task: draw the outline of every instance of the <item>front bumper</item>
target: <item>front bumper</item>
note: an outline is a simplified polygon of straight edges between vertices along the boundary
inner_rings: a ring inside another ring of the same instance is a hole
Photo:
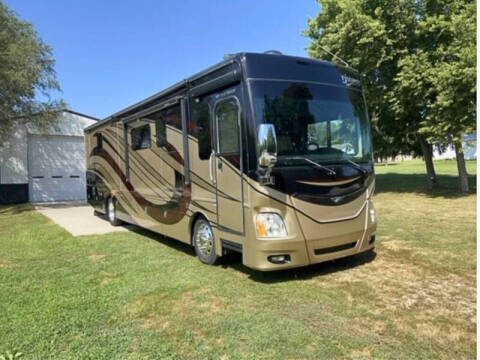
[[[374,240],[377,226],[376,221],[369,216],[369,206],[365,206],[364,210],[355,218],[350,220],[320,224],[299,213],[300,221],[304,225],[298,235],[290,238],[276,239],[254,239],[254,249],[249,249],[247,260],[244,256],[244,264],[251,268],[262,271],[270,271],[300,267],[358,254],[372,249],[375,245]],[[289,261],[282,263],[274,263],[268,258],[276,255],[289,255]]]

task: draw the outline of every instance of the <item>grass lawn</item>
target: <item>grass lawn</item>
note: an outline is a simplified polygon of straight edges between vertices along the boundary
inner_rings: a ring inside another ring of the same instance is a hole
[[[123,232],[104,235],[74,237],[27,205],[0,207],[0,354],[15,350],[21,351],[26,359],[123,359],[128,358],[185,359],[317,359],[330,358],[475,359],[476,335],[476,194],[461,195],[456,192],[456,164],[452,161],[436,162],[441,188],[433,192],[427,190],[423,163],[417,160],[394,165],[377,167],[377,190],[375,201],[379,218],[377,254],[375,258],[361,256],[284,272],[258,273],[243,267],[237,257],[232,257],[223,265],[214,267],[200,264],[189,247],[145,231]],[[475,174],[476,162],[468,162],[468,173]]]

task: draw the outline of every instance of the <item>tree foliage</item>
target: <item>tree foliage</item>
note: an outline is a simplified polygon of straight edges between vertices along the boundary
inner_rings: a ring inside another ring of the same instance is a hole
[[[475,127],[475,65],[476,61],[475,28],[475,2],[465,0],[318,0],[322,10],[315,18],[309,19],[305,34],[311,38],[309,52],[310,56],[336,61],[324,49],[343,58],[364,75],[364,85],[374,131],[374,147],[377,154],[389,156],[402,152],[420,154],[422,140],[448,142],[457,141],[462,133],[472,131]]]
[[[64,101],[52,99],[50,92],[55,91],[61,91],[54,68],[55,61],[52,55],[52,49],[42,41],[31,24],[20,20],[13,11],[0,1],[0,138],[6,137],[18,126],[24,123],[29,122],[41,128],[48,126],[55,122],[58,116],[58,111],[65,106]]]
[[[437,1],[421,3],[419,12],[423,15],[418,19],[415,34],[416,48],[407,56],[399,60],[400,70],[396,77],[396,92],[401,95],[403,102],[416,98],[422,113],[421,119],[418,130],[430,139],[444,144],[462,141],[462,134],[471,132],[475,130],[476,92],[476,49],[475,36],[476,32],[475,17],[475,3],[468,1]],[[408,102],[403,105],[400,97],[393,104],[393,109],[398,112],[403,111],[403,106],[408,106]]]

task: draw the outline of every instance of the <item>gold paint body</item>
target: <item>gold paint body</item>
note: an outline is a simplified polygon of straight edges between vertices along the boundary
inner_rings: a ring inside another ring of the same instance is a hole
[[[350,203],[334,206],[323,206],[303,201],[253,181],[222,157],[199,161],[198,152],[198,140],[188,135],[188,149],[190,157],[190,199],[186,213],[180,220],[172,224],[163,223],[151,215],[148,209],[139,204],[113,167],[100,156],[93,154],[97,141],[94,135],[100,131],[104,137],[103,148],[113,158],[121,172],[126,173],[125,152],[123,126],[119,123],[109,123],[94,131],[86,133],[87,169],[102,179],[109,194],[117,199],[124,220],[191,245],[191,233],[195,219],[202,214],[212,225],[215,238],[215,248],[218,255],[223,255],[221,238],[241,245],[243,262],[248,267],[264,271],[298,267],[343,257],[366,251],[375,246],[368,241],[376,230],[376,222],[372,222],[370,214],[371,196],[374,189],[374,181],[365,193]],[[129,179],[137,194],[152,203],[158,205],[167,204],[180,189],[175,188],[175,170],[184,176],[184,167],[165,149],[157,146],[153,137],[151,148],[133,151],[129,148]],[[284,220],[289,235],[285,238],[258,239],[256,234],[255,217],[260,211],[277,212]],[[180,130],[167,126],[167,141],[175,147],[183,159],[183,136]],[[348,249],[317,255],[314,250],[352,243],[356,245]],[[267,260],[269,255],[290,254],[291,261],[284,264],[274,264]],[[151,134],[155,134],[155,124],[151,124]],[[97,210],[106,211],[102,204]],[[219,162],[223,163],[219,170]]]

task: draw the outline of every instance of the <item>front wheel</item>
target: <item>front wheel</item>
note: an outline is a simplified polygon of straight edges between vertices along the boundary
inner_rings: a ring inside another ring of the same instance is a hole
[[[215,253],[215,240],[213,235],[213,231],[209,223],[206,219],[200,218],[202,219],[197,220],[194,227],[193,236],[193,245],[194,245],[196,254],[202,263],[213,265],[219,260],[219,256]]]
[[[112,226],[118,226],[122,224],[122,221],[117,218],[116,213],[116,202],[114,198],[110,197],[107,202],[107,216],[109,221]]]

